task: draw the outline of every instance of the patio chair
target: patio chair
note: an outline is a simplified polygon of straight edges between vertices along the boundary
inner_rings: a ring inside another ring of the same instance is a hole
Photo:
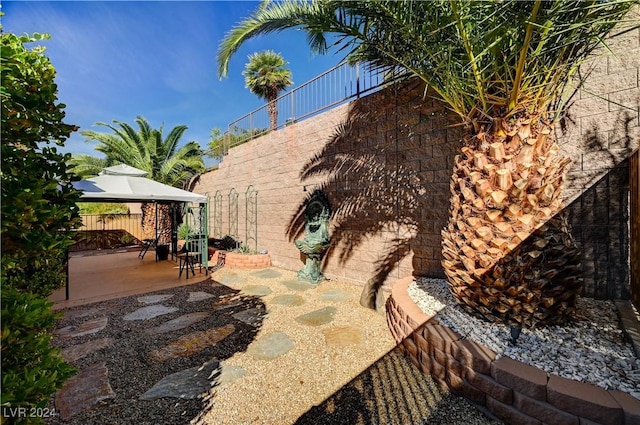
[[[198,263],[199,267],[199,272],[203,271],[202,270],[202,262],[200,258],[201,254],[198,249],[198,240],[188,240],[184,245],[182,249],[178,252],[177,257],[179,261],[179,277],[181,277],[183,271],[186,271],[186,277],[188,280],[189,274],[189,270],[191,270],[192,276],[195,276],[195,264]],[[208,275],[208,268],[206,272]]]
[[[159,229],[157,232],[156,237],[155,239],[143,239],[143,246],[142,246],[138,256],[140,259],[144,259],[144,257],[149,249],[153,247],[155,249],[157,249],[159,240],[162,235],[163,231]],[[156,261],[158,261],[157,254],[156,256]]]

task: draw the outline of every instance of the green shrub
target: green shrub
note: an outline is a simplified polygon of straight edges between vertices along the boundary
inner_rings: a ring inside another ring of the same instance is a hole
[[[125,215],[130,214],[130,209],[126,204],[120,203],[95,203],[79,202],[78,205],[81,214],[98,215]]]
[[[2,311],[1,357],[2,383],[0,402],[4,415],[16,412],[15,408],[33,408],[45,406],[51,395],[74,371],[50,345],[51,337],[47,330],[53,325],[55,318],[46,299],[55,289],[64,285],[66,251],[72,243],[72,231],[81,224],[76,205],[81,193],[73,188],[66,164],[72,155],[61,153],[57,150],[77,127],[63,122],[65,105],[58,102],[55,69],[46,56],[43,47],[28,48],[24,45],[47,39],[46,35],[21,36],[2,32],[0,36],[1,92],[0,156],[2,160],[0,212]],[[2,418],[2,423],[39,423],[41,418],[29,418],[19,414],[20,418]]]
[[[256,250],[243,243],[241,245],[232,252],[235,252],[240,254],[249,255],[253,255],[258,254]]]
[[[2,369],[2,393],[0,401],[4,416],[20,407],[26,408],[27,413],[33,409],[46,406],[50,395],[63,385],[65,380],[74,375],[76,370],[62,360],[58,350],[50,346],[51,336],[48,331],[53,325],[56,317],[51,310],[52,303],[34,294],[19,291],[14,288],[2,287],[2,326],[1,341]],[[41,419],[36,417],[4,418],[15,423],[42,423]]]

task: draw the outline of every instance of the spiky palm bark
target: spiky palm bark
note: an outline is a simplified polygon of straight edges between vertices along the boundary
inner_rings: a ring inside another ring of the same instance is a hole
[[[453,295],[464,308],[489,320],[498,320],[519,327],[562,322],[573,312],[582,281],[579,275],[579,252],[562,217],[556,216],[561,206],[560,194],[569,159],[558,154],[559,149],[553,138],[550,126],[532,117],[522,117],[510,123],[504,120],[497,120],[496,128],[490,133],[472,134],[460,155],[456,156],[451,183],[451,205],[449,223],[442,231],[443,243],[443,267]]]

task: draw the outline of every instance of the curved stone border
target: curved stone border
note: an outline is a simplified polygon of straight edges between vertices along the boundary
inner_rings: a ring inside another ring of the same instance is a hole
[[[640,401],[629,394],[619,391],[608,391],[594,385],[571,380],[554,375],[507,357],[496,359],[496,353],[486,347],[464,338],[422,312],[408,295],[407,289],[414,279],[410,276],[400,280],[393,286],[391,295],[387,302],[387,322],[392,334],[399,346],[418,369],[429,375],[442,386],[487,409],[497,417],[510,424],[584,424],[623,425],[640,424]]]
[[[241,254],[233,252],[226,252],[225,257],[224,266],[228,268],[247,269],[257,269],[270,267],[271,263],[269,254]],[[218,260],[219,251],[215,251],[208,262],[211,264],[217,264]]]

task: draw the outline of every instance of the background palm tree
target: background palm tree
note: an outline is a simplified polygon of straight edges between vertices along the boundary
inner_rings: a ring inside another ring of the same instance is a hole
[[[347,50],[347,61],[367,63],[373,68],[423,80],[431,90],[459,116],[468,129],[453,167],[449,224],[443,229],[443,268],[454,297],[467,311],[487,319],[504,321],[514,327],[560,322],[570,315],[581,287],[577,250],[563,220],[557,216],[561,206],[561,188],[569,159],[560,155],[552,130],[562,115],[566,92],[583,61],[638,2],[634,0],[590,1],[428,1],[290,1],[264,4],[227,34],[218,51],[218,73],[225,76],[229,59],[245,41],[258,35],[295,27],[305,30],[311,49],[324,54],[331,45]]]
[[[163,125],[158,129],[153,129],[144,117],[136,117],[137,129],[126,123],[114,120],[112,125],[100,122],[96,124],[111,129],[109,133],[87,130],[80,133],[89,141],[95,141],[99,143],[95,149],[105,155],[103,158],[86,155],[75,155],[70,161],[71,171],[81,177],[96,176],[105,167],[121,164],[125,164],[148,172],[148,178],[170,186],[183,187],[188,184],[192,177],[205,170],[199,143],[192,141],[179,147],[180,140],[188,126],[180,125],[175,127],[163,138]],[[156,226],[154,204],[144,202],[141,207],[143,215],[142,222],[143,231],[147,237],[151,237]],[[164,229],[170,228],[167,208],[159,208],[161,222],[157,226]],[[163,239],[168,239],[168,233],[163,231]]]
[[[270,128],[274,131],[277,127],[278,112],[276,100],[279,94],[289,86],[293,84],[290,70],[283,67],[287,64],[280,54],[268,50],[266,51],[258,52],[248,56],[248,61],[242,74],[245,78],[246,87],[253,93],[259,97],[266,100],[270,121]]]

